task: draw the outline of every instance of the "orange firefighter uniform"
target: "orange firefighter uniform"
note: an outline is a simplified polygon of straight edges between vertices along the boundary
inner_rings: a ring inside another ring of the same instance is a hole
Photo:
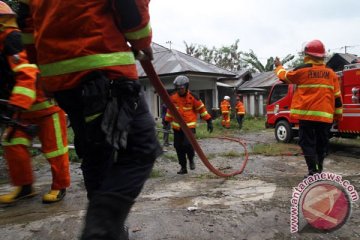
[[[37,135],[41,143],[41,150],[44,155],[50,164],[52,175],[52,183],[50,192],[43,196],[43,203],[49,203],[61,200],[65,194],[65,190],[70,184],[69,161],[68,152],[65,114],[60,108],[46,98],[36,81],[38,70],[35,64],[29,63],[27,54],[21,43],[21,35],[14,22],[11,26],[6,26],[0,33],[0,48],[2,53],[2,57],[6,59],[10,67],[9,71],[13,71],[15,75],[15,84],[13,88],[9,99],[9,103],[22,109],[24,109],[17,114],[19,121],[30,124],[35,124],[39,126],[39,131]],[[13,185],[17,187],[13,193],[0,196],[0,202],[5,203],[10,203],[22,197],[21,191],[23,186],[32,186],[34,179],[31,163],[31,156],[27,148],[31,145],[32,138],[20,129],[9,128],[6,132],[11,134],[10,138],[4,136],[2,143],[4,150],[4,156],[8,163],[10,175]],[[34,195],[34,191],[31,187],[28,195]]]
[[[211,133],[212,129],[211,116],[207,111],[202,101],[198,97],[194,95],[186,88],[186,92],[180,96],[178,92],[176,92],[170,96],[170,98],[185,122],[194,134],[196,133],[197,119],[198,113],[203,120],[207,121],[208,125],[208,129]],[[173,116],[170,110],[168,110],[165,117],[165,122],[171,122],[172,127],[174,132],[174,145],[177,155],[179,164],[181,168],[177,173],[180,174],[187,174],[187,158],[188,158],[191,170],[195,170],[195,164],[194,160],[195,152],[191,144],[180,127],[179,123]]]
[[[236,113],[236,117],[240,130],[242,127],[243,119],[245,115],[246,111],[245,110],[244,104],[240,101],[242,100],[237,100],[236,106],[235,107]]]
[[[196,128],[197,122],[197,114],[199,114],[202,119],[206,121],[211,119],[211,115],[207,111],[202,101],[198,97],[193,95],[189,90],[184,97],[180,96],[177,92],[171,95],[170,97],[183,119],[186,123],[189,128]],[[175,130],[180,130],[180,125],[178,122],[173,116],[169,110],[168,110],[165,117],[165,122],[171,122],[172,128]]]
[[[275,60],[275,71],[279,79],[287,83],[297,84],[297,88],[293,97],[290,112],[292,118],[299,119],[299,144],[302,149],[308,168],[309,175],[319,172],[322,172],[324,159],[328,149],[329,131],[333,121],[342,118],[342,105],[341,94],[339,86],[338,77],[332,69],[326,67],[324,63],[325,50],[322,43],[318,40],[314,40],[305,47],[305,51],[304,64],[290,71],[285,70],[278,59]]]
[[[220,109],[223,117],[221,122],[222,126],[226,128],[230,128],[230,118],[231,108],[230,101],[226,99],[225,99],[221,102],[220,107]]]
[[[75,136],[74,142],[77,154],[83,159],[81,167],[89,200],[84,229],[81,239],[125,239],[124,224],[134,202],[150,173],[156,158],[161,152],[161,148],[156,138],[155,122],[150,113],[140,86],[133,51],[150,51],[152,33],[149,18],[148,0],[120,1],[121,0],[95,1],[81,0],[75,1],[53,0],[24,0],[20,2],[29,4],[28,8],[22,4],[19,16],[25,16],[28,9],[34,24],[34,37],[38,63],[41,73],[41,82],[47,92],[52,92],[59,105],[69,116]],[[118,124],[103,124],[109,121],[117,121]],[[114,111],[112,116],[109,108]]]

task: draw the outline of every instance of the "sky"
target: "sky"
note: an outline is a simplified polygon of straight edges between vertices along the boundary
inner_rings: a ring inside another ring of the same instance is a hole
[[[347,53],[352,53],[360,56],[360,0],[230,0],[150,0],[150,14],[154,42],[169,48],[171,43],[171,48],[185,52],[184,40],[188,44],[197,44],[204,45],[210,48],[215,47],[229,46],[239,39],[239,47],[241,51],[248,52],[251,48],[259,59],[264,63],[270,56],[283,58],[289,54],[297,54],[308,40],[319,39],[324,43],[326,50],[332,53],[336,52],[345,53],[345,47]]]

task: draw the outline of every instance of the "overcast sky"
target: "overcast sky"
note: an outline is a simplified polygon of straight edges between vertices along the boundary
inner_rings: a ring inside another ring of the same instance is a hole
[[[231,45],[236,39],[240,39],[239,46],[241,51],[248,52],[251,48],[262,62],[271,56],[284,57],[288,54],[297,54],[304,42],[314,39],[320,39],[325,45],[326,49],[332,52],[345,52],[345,46],[349,46],[346,52],[360,55],[360,0],[177,0],[151,0],[150,5],[151,21],[153,29],[153,41],[169,48],[168,40],[172,42],[172,48],[184,52],[185,48],[184,40],[189,44],[201,44],[211,48]]]

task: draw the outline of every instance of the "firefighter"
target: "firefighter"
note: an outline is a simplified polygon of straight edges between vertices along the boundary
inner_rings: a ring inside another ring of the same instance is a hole
[[[0,56],[2,64],[0,77],[2,82],[8,82],[9,88],[9,102],[13,111],[10,115],[20,121],[29,124],[35,124],[39,126],[39,131],[37,135],[41,143],[41,150],[51,167],[52,179],[51,190],[42,197],[43,203],[53,203],[62,200],[70,183],[69,163],[65,114],[61,109],[46,98],[38,86],[36,86],[36,81],[38,70],[37,66],[29,63],[27,54],[22,44],[20,32],[17,26],[15,14],[8,5],[0,0],[0,23],[2,27],[0,31]],[[33,185],[34,180],[31,163],[31,155],[28,149],[31,143],[32,137],[25,133],[22,129],[16,128],[8,128],[3,136],[2,143],[4,151],[4,156],[7,162],[12,183],[16,187],[13,191],[7,194],[0,196],[0,203],[6,204],[10,204],[22,199],[32,197],[36,195]]]
[[[237,96],[236,100],[236,104],[235,108],[236,112],[236,117],[239,127],[240,130],[242,128],[243,120],[244,117],[246,112],[245,113],[245,108],[243,103],[240,98],[240,96]]]
[[[128,239],[124,225],[131,208],[150,174],[155,160],[162,152],[156,137],[155,122],[147,106],[142,89],[139,83],[134,52],[142,51],[147,59],[152,60],[151,40],[152,34],[149,18],[148,0],[121,1],[117,0],[101,1],[80,0],[76,1],[55,0],[51,1],[35,0],[22,0],[19,17],[31,16],[34,24],[34,37],[38,61],[41,72],[41,82],[47,92],[52,93],[61,108],[68,114],[75,136],[75,146],[77,153],[82,159],[81,167],[89,201],[81,239]]]
[[[222,116],[223,117],[221,123],[224,128],[230,128],[230,116],[231,110],[230,97],[228,96],[224,96],[224,98],[220,105],[220,108]]]
[[[338,78],[335,72],[331,69],[325,66],[325,48],[322,42],[318,40],[313,40],[306,44],[304,50],[304,64],[290,71],[285,70],[282,65],[279,58],[275,58],[275,71],[280,80],[286,83],[291,83],[298,84],[292,102],[290,112],[291,117],[299,120],[299,144],[302,149],[308,168],[308,176],[317,173],[321,173],[323,169],[323,163],[329,143],[329,131],[333,122],[342,119],[342,101]]]
[[[189,80],[187,76],[181,75],[176,77],[173,83],[176,91],[170,96],[171,99],[183,119],[194,134],[196,133],[197,118],[197,114],[199,114],[201,118],[207,122],[207,129],[210,133],[213,131],[213,127],[212,123],[211,116],[207,111],[202,101],[195,95],[189,90]],[[195,170],[195,164],[194,159],[195,153],[193,148],[191,144],[180,127],[180,125],[173,116],[169,109],[165,117],[165,121],[171,123],[173,129],[174,135],[174,144],[181,169],[176,174],[187,174],[187,157],[189,161],[189,166],[191,170]]]

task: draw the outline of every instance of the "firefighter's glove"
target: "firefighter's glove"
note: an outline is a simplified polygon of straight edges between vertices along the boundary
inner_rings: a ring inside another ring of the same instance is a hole
[[[214,132],[213,131],[213,127],[212,120],[210,119],[208,120],[207,121],[207,131],[210,133]]]
[[[127,137],[131,127],[131,123],[135,115],[136,110],[138,106],[140,98],[140,85],[137,81],[129,80],[115,80],[110,87],[111,95],[111,99],[107,104],[102,122],[101,127],[103,131],[106,135],[106,140],[114,149],[118,150],[122,149],[126,149],[127,145]]]

